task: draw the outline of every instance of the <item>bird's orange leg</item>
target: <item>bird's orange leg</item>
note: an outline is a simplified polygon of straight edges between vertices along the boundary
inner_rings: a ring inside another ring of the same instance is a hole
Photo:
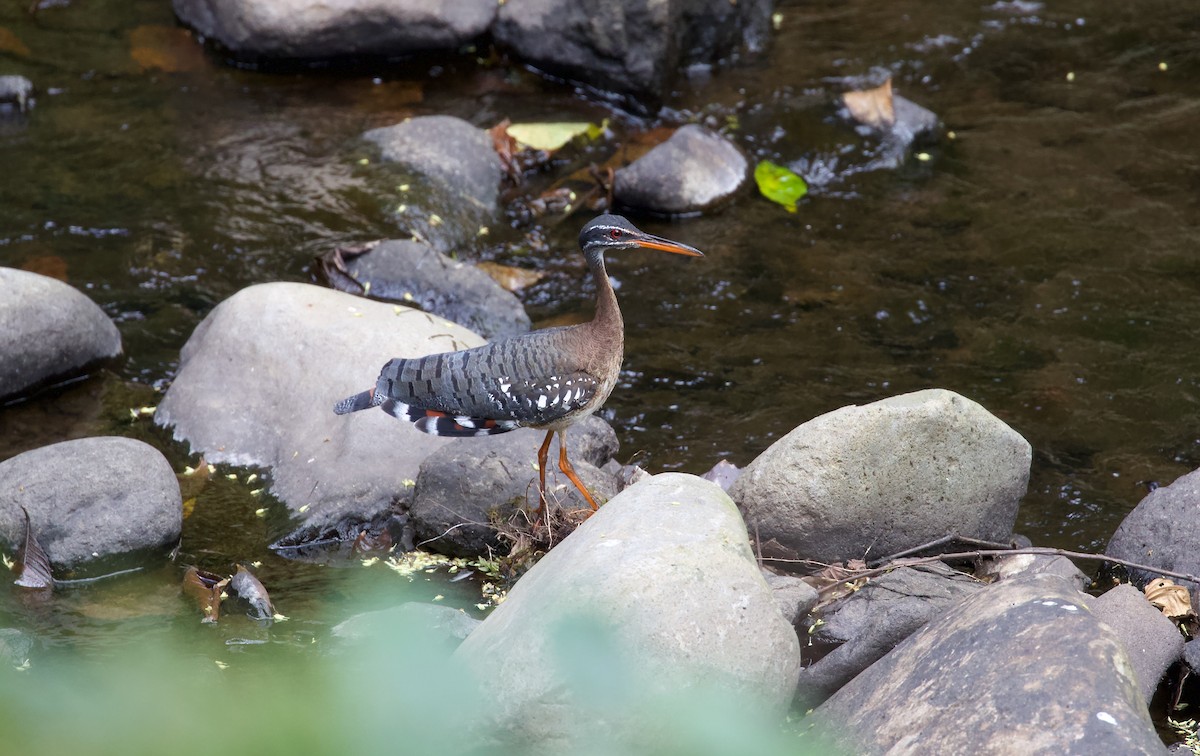
[[[549,449],[554,432],[554,430],[548,431],[538,452],[539,482],[539,506],[534,515],[536,520],[540,520],[547,508],[546,489],[546,471]]]
[[[560,470],[567,475],[587,501],[593,511],[597,510],[598,506],[594,499],[577,475],[568,460],[567,455],[567,450],[565,438],[565,432],[561,431],[559,433],[560,448],[559,463]]]

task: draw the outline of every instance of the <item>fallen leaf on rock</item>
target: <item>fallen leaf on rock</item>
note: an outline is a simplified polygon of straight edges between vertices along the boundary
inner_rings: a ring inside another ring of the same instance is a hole
[[[241,598],[249,603],[253,612],[250,616],[259,620],[269,620],[276,614],[268,593],[261,581],[242,565],[238,564],[236,573],[229,581],[230,588]]]
[[[891,78],[882,85],[873,89],[843,93],[842,99],[852,118],[861,123],[870,127],[883,130],[889,129],[895,122],[895,114]]]
[[[6,53],[22,57],[28,57],[31,53],[30,49],[11,31],[5,27],[0,27],[0,53]]]
[[[144,25],[135,28],[129,32],[132,59],[144,70],[156,69],[170,73],[190,72],[202,70],[208,67],[208,61],[201,46],[186,29],[172,26]]]
[[[196,566],[191,566],[186,571],[183,580],[183,592],[194,600],[204,613],[203,622],[208,623],[218,622],[223,591],[230,582],[230,578],[199,570]]]
[[[53,590],[54,582],[51,572],[51,566],[48,557],[36,539],[27,510],[22,506],[26,529],[24,541],[18,551],[14,567],[17,571],[18,576],[14,583],[19,587],[36,590]]]
[[[556,151],[578,136],[586,136],[590,139],[594,139],[604,132],[604,125],[598,125],[586,122],[559,122],[555,123],[533,123],[509,124],[506,129],[506,133],[521,145],[530,148],[549,151]]]
[[[536,283],[544,277],[544,273],[534,270],[509,266],[490,261],[480,261],[476,266],[507,290],[515,292]]]
[[[808,187],[804,180],[788,168],[763,160],[756,166],[754,174],[755,180],[762,195],[774,202],[783,205],[788,212],[796,212],[796,202],[808,193]]]
[[[1167,617],[1173,619],[1180,619],[1189,616],[1192,612],[1190,595],[1186,587],[1175,583],[1167,578],[1158,578],[1146,585],[1144,592],[1148,601],[1157,608]]]

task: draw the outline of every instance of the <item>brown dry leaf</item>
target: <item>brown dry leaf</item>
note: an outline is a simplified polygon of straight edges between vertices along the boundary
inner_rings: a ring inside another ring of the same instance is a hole
[[[519,143],[506,131],[511,124],[510,119],[504,119],[495,126],[488,130],[493,142],[493,147],[499,157],[505,174],[514,185],[519,185],[521,180],[522,172],[517,156],[521,150]]]
[[[202,48],[187,30],[177,27],[150,25],[135,27],[129,34],[132,58],[143,70],[156,69],[171,73],[191,72],[204,70],[209,64]]]
[[[821,590],[842,581],[837,587],[822,597],[822,604],[827,604],[836,599],[854,592],[866,584],[867,578],[863,578],[852,580],[846,580],[867,569],[866,564],[863,560],[847,560],[846,565],[836,564],[828,565],[816,574],[800,578],[818,590]]]
[[[31,53],[30,49],[11,31],[5,27],[0,27],[0,53],[6,53],[21,57],[29,57]]]
[[[21,265],[21,269],[26,271],[40,274],[66,282],[68,274],[68,266],[64,259],[55,255],[40,255],[27,260]]]
[[[27,510],[22,506],[25,519],[26,532],[24,541],[18,551],[14,567],[18,571],[18,576],[14,583],[19,587],[36,590],[53,590],[54,582],[51,572],[51,566],[48,557],[36,539]]]
[[[509,266],[490,261],[482,261],[477,263],[477,267],[487,274],[508,291],[515,292],[534,284],[544,277],[544,273],[539,271]]]
[[[1188,616],[1192,613],[1190,596],[1186,587],[1175,583],[1167,578],[1159,578],[1152,581],[1145,587],[1144,592],[1148,601],[1157,608],[1167,617],[1173,619],[1180,619]]]
[[[873,89],[843,93],[842,98],[844,103],[853,118],[860,123],[878,129],[889,129],[895,121],[891,78],[882,85]]]
[[[230,581],[230,577],[223,577],[200,570],[194,566],[190,566],[186,571],[183,580],[183,592],[194,600],[204,613],[203,623],[216,623],[219,618],[222,593]]]

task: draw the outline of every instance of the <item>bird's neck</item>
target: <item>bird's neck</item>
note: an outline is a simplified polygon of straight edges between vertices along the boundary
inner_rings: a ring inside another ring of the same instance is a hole
[[[623,320],[612,285],[607,275],[602,252],[586,253],[587,264],[595,282],[597,293],[594,317],[590,324],[591,328],[615,340],[618,345],[623,341]]]

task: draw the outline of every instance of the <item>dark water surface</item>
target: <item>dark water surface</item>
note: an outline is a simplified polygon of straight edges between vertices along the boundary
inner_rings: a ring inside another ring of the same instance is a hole
[[[704,249],[702,262],[632,255],[609,261],[628,325],[626,373],[605,411],[622,439],[621,461],[636,459],[648,469],[702,473],[723,456],[742,466],[795,425],[835,408],[929,387],[945,387],[977,401],[1022,433],[1034,447],[1033,475],[1017,528],[1041,545],[1097,550],[1149,488],[1200,466],[1200,350],[1194,345],[1200,251],[1200,7],[1188,2],[1098,3],[826,2],[782,3],[780,27],[766,56],[684,84],[665,110],[667,124],[700,118],[729,132],[750,154],[827,175],[793,215],[749,192],[720,213],[670,223],[640,218],[642,226]],[[0,119],[0,264],[59,274],[94,298],[120,326],[128,357],[114,371],[0,411],[0,458],[70,437],[114,432],[151,441],[183,469],[185,454],[146,420],[130,420],[129,407],[155,404],[174,374],[181,344],[215,304],[250,283],[312,280],[312,258],[337,244],[396,235],[398,229],[358,159],[366,154],[356,135],[412,115],[449,113],[487,128],[502,120],[610,120],[613,137],[595,148],[597,159],[659,124],[615,112],[519,68],[471,54],[343,71],[267,73],[229,68],[178,33],[167,1],[45,4],[32,16],[23,2],[0,7],[0,21],[29,51],[0,47],[0,73],[26,74],[41,91],[29,117]],[[262,504],[221,470],[185,523],[181,560],[220,571],[233,561],[263,561],[259,573],[290,620],[270,631],[235,624],[207,637],[232,649],[242,635],[301,646],[322,635],[343,603],[388,588],[391,571],[322,568],[284,560],[265,549],[271,526],[250,513]],[[177,569],[73,591],[52,610],[0,602],[0,623],[29,625],[52,644],[90,643],[100,650],[142,626],[195,634],[196,611],[177,596]],[[865,171],[871,146],[834,118],[828,103],[843,79],[890,69],[898,92],[938,113],[952,134],[894,171]],[[575,247],[580,216],[545,231],[553,253],[531,254],[520,231],[499,220],[485,245],[458,254],[547,270],[548,278],[523,294],[537,323],[588,312],[593,291]]]

